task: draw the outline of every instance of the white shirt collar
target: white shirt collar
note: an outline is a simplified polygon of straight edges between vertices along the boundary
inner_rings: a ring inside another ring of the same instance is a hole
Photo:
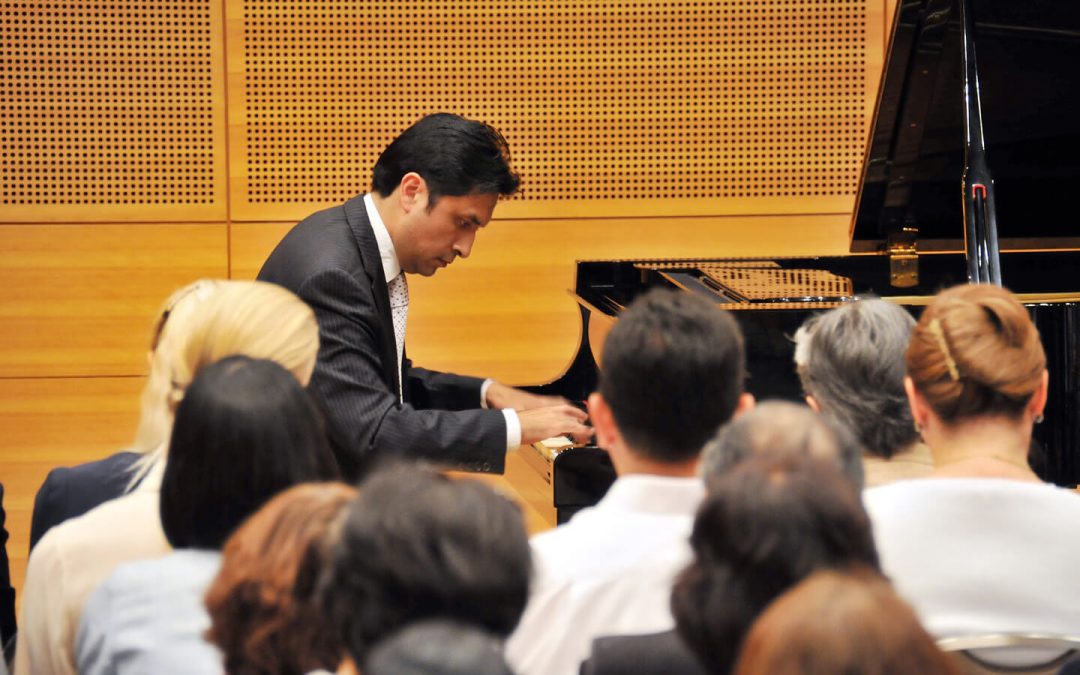
[[[397,257],[393,242],[383,221],[375,206],[373,196],[369,193],[364,196],[364,204],[378,247],[385,277],[388,284],[402,272],[401,267]]]
[[[698,477],[673,477],[642,474],[628,474],[618,478],[601,501],[597,505],[597,510],[610,510],[663,514],[692,514],[705,496],[704,482]]]

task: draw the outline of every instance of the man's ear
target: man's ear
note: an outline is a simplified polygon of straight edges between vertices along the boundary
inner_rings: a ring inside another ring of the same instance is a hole
[[[752,410],[756,404],[756,400],[752,393],[746,392],[740,395],[739,401],[733,414],[733,418]]]
[[[428,197],[428,191],[425,180],[417,172],[408,172],[402,178],[398,187],[399,202],[403,211],[408,213],[418,208],[426,208]]]
[[[1042,416],[1047,402],[1048,395],[1049,375],[1048,370],[1044,370],[1042,376],[1040,384],[1033,394],[1029,402],[1028,408],[1032,418],[1038,418]]]
[[[806,395],[804,399],[808,407],[816,413],[821,413],[821,409],[820,405],[815,398],[811,395]]]
[[[595,441],[599,447],[609,450],[618,442],[620,435],[610,407],[599,392],[594,392],[587,398],[587,406],[589,414],[589,419],[595,433]]]

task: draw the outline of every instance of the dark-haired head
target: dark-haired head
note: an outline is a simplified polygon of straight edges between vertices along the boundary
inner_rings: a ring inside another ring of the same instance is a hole
[[[275,494],[297,483],[338,478],[338,470],[325,438],[321,416],[293,375],[274,362],[233,355],[203,369],[194,379],[177,409],[161,491],[160,512],[165,535],[174,548],[219,549],[233,530]]]
[[[778,456],[755,455],[719,477],[698,512],[691,537],[695,559],[676,581],[671,602],[678,632],[711,672],[730,672],[741,641],[758,613],[782,592],[818,569],[864,565],[878,570],[878,561],[869,520],[856,487],[831,463],[797,455]]]
[[[513,195],[519,187],[520,177],[511,169],[509,147],[501,134],[488,124],[447,113],[437,113],[423,117],[395,138],[377,160],[373,174],[373,190],[383,197],[390,196],[407,173],[414,172],[420,175],[427,184],[428,197],[427,208],[431,210],[441,196],[458,196],[478,194]]]
[[[363,663],[368,650],[379,640],[409,623],[430,618],[443,618],[473,625],[505,638],[517,624],[526,604],[531,566],[530,550],[521,514],[517,506],[478,481],[452,479],[422,467],[392,466],[377,470],[360,484],[360,497],[348,507],[321,584],[320,598],[332,623],[337,626],[346,650],[355,663]]]
[[[862,448],[851,433],[828,417],[813,413],[808,407],[784,401],[766,401],[723,426],[705,447],[702,456],[701,473],[709,490],[728,471],[750,456],[758,454],[806,456],[833,463],[842,470],[855,487],[862,489],[864,476],[861,458]]]
[[[832,417],[856,435],[867,452],[886,459],[918,440],[904,388],[905,355],[915,321],[909,313],[898,305],[882,300],[872,299],[846,304],[811,318],[796,333],[796,364],[803,390],[820,411]]]
[[[475,626],[447,620],[427,620],[408,626],[380,641],[372,650],[360,671],[365,675],[513,675],[503,655],[501,638]]]
[[[742,334],[732,315],[695,294],[655,289],[635,301],[612,328],[604,344],[598,397],[589,399],[600,444],[607,444],[604,420],[610,414],[622,440],[632,452],[658,462],[679,463],[695,460],[707,440],[734,414],[742,396],[745,377],[745,358]]]
[[[914,387],[938,417],[945,423],[955,423],[974,417],[995,415],[1018,418],[1035,396],[1045,386],[1046,360],[1039,334],[1023,305],[1008,291],[997,286],[968,284],[940,292],[925,309],[914,330],[906,356],[907,372]]]

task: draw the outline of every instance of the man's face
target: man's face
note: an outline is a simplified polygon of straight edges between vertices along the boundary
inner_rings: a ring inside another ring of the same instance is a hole
[[[427,195],[426,190],[401,221],[394,241],[395,249],[401,266],[404,272],[432,276],[437,270],[450,264],[457,257],[465,258],[470,254],[478,229],[485,226],[491,219],[499,195],[493,194],[478,194],[459,196],[441,196],[431,210],[427,209]]]

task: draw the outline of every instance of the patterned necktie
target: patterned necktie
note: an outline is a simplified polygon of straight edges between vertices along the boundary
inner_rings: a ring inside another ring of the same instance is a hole
[[[403,271],[389,282],[388,289],[396,346],[399,380],[399,400],[403,402],[403,392],[401,378],[401,371],[409,302],[408,285]]]

